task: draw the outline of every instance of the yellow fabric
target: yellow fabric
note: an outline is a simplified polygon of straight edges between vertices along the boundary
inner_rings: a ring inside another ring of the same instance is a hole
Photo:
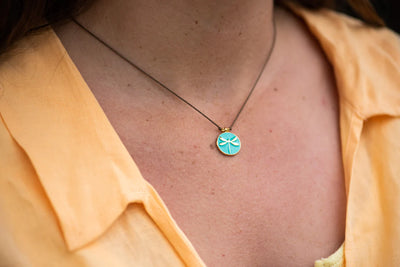
[[[173,220],[157,193],[143,178],[129,154],[55,34],[50,30],[21,41],[16,49],[1,58],[0,69],[0,266],[76,266],[205,266],[194,248]],[[346,237],[344,247],[327,259],[315,262],[316,266],[342,266],[334,264],[345,261],[345,266],[400,266],[400,45],[398,37],[387,29],[371,29],[358,21],[330,11],[311,12],[292,6],[293,10],[304,19],[312,33],[320,43],[334,69],[340,97],[340,126],[347,198]]]
[[[340,267],[344,266],[344,260],[343,249],[344,245],[342,245],[337,251],[328,258],[323,258],[319,260],[316,261],[314,267]]]

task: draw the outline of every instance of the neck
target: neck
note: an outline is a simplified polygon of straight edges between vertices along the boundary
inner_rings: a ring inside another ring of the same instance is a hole
[[[145,1],[133,0],[118,0],[114,1],[98,0],[93,7],[77,18],[83,25],[121,53],[130,60],[134,62],[159,80],[178,91],[180,87],[200,88],[205,89],[226,88],[242,90],[251,87],[263,64],[271,47],[273,32],[273,0],[193,0],[189,1],[181,0],[162,1],[152,0]]]

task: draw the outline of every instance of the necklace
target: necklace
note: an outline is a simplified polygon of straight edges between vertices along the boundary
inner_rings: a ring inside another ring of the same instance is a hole
[[[240,151],[241,147],[241,143],[239,137],[235,134],[231,132],[234,125],[249,99],[253,92],[266,66],[270,59],[275,46],[276,40],[276,24],[273,18],[273,37],[271,46],[263,65],[250,91],[230,126],[231,127],[221,127],[206,115],[193,105],[148,73],[123,55],[81,24],[77,20],[73,18],[72,21],[94,38],[105,46],[122,59],[148,77],[156,83],[174,95],[179,99],[188,105],[209,121],[216,126],[221,133],[217,136],[216,145],[220,152],[225,155],[230,156],[234,156]]]

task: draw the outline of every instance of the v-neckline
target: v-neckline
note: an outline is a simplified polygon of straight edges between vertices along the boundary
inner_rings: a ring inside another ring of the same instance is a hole
[[[97,100],[95,96],[90,88],[82,76],[77,67],[73,61],[69,56],[67,52],[66,53],[65,60],[68,60],[71,65],[77,70],[80,76],[79,79],[83,82],[80,82],[81,88],[90,94],[91,98],[96,102],[97,107],[101,112],[103,117],[105,117],[108,121],[108,118],[105,112]],[[301,13],[295,11],[293,6],[288,8],[291,12],[302,20],[307,27],[311,36],[315,37],[319,41],[318,36],[314,35],[312,31],[308,28],[310,27],[309,23],[306,23],[305,19]],[[184,239],[189,241],[191,248],[195,249],[189,240],[185,235],[180,229],[177,225],[178,230],[178,234]],[[66,50],[61,41],[53,30],[51,30],[53,35],[57,38],[62,47],[66,52]],[[140,174],[141,178],[150,188],[154,187]],[[336,252],[331,255],[337,257],[338,253],[342,251],[344,243]],[[204,264],[200,257],[196,254],[198,258],[198,265],[203,266]],[[129,161],[136,165],[135,161],[129,153]],[[119,142],[123,144],[124,148],[128,151],[120,138],[116,135],[115,135]],[[112,130],[116,132],[115,128],[110,123]],[[171,215],[169,214],[171,221],[175,222]],[[325,54],[326,51],[322,49]],[[157,192],[154,193],[158,195]]]

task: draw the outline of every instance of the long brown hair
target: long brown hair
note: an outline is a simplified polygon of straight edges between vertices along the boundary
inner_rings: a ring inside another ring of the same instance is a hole
[[[29,0],[0,0],[0,54],[4,51],[14,42],[38,27],[47,23],[55,23],[73,17],[90,5],[95,0],[37,0],[33,1]],[[379,26],[384,26],[383,20],[378,16],[369,0],[346,0],[348,5],[366,22],[372,25]],[[278,2],[295,1],[307,7],[314,8],[328,7],[333,9],[337,8],[339,0],[275,0]]]

